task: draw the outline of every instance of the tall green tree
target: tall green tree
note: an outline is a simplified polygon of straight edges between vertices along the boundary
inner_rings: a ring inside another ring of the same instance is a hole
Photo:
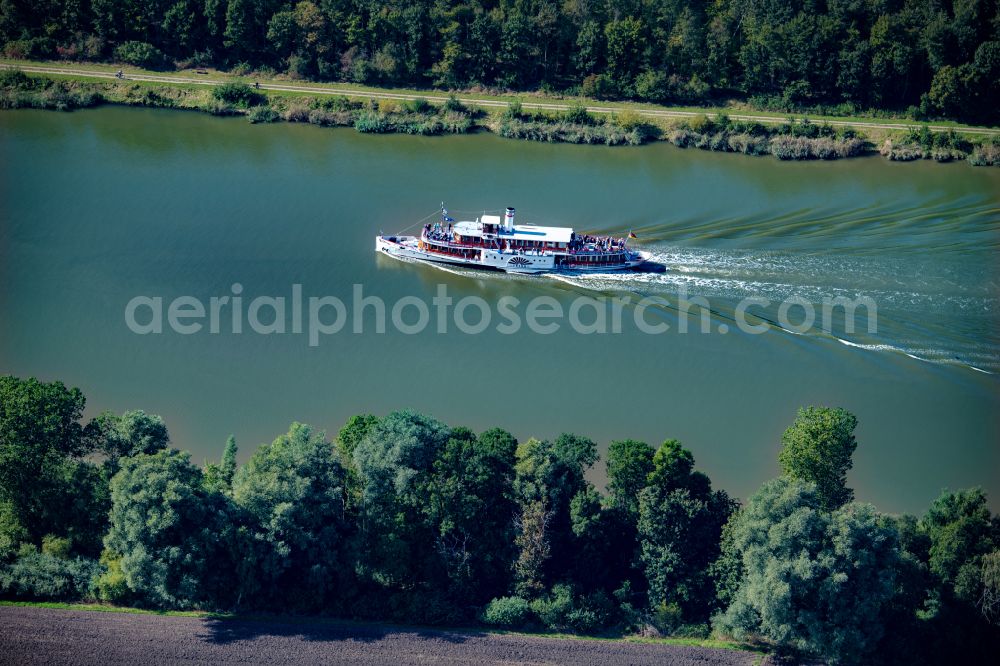
[[[449,438],[437,455],[425,487],[425,513],[434,534],[434,548],[438,561],[440,584],[457,607],[480,605],[507,592],[513,560],[513,530],[516,507],[512,493],[516,440],[506,431],[495,429],[487,431],[479,437],[464,429],[453,429]]]
[[[319,432],[304,424],[293,423],[287,433],[260,447],[236,475],[232,483],[232,499],[240,509],[251,547],[244,556],[254,559],[254,565],[248,573],[254,580],[244,581],[241,589],[252,594],[240,602],[253,606],[320,610],[329,608],[329,603],[343,597],[344,586],[350,583],[351,571],[347,546],[350,530],[345,501],[344,470],[332,444]]]
[[[882,613],[893,596],[899,554],[898,535],[891,520],[878,514],[870,505],[849,504],[829,513],[815,484],[782,477],[764,484],[734,520],[729,543],[740,559],[745,572],[729,608],[715,619],[716,629],[741,639],[759,635],[785,648],[839,662],[863,662],[869,658],[884,630]]]
[[[230,435],[227,440],[220,463],[207,463],[204,472],[205,480],[207,487],[212,488],[224,493],[231,493],[233,480],[238,467],[236,457],[239,450],[234,436]]]
[[[261,17],[258,11],[258,7],[254,0],[229,0],[225,13],[224,44],[237,62],[255,57],[261,46],[260,41],[266,34],[259,22]]]
[[[361,484],[360,530],[361,546],[366,554],[359,566],[364,577],[387,589],[398,590],[417,584],[425,584],[432,578],[437,560],[433,553],[435,536],[423,513],[424,490],[428,485],[435,461],[450,437],[450,429],[439,421],[410,411],[401,411],[388,414],[372,427],[354,451],[353,458],[358,470]]]
[[[815,483],[824,508],[833,510],[853,499],[853,492],[846,484],[846,476],[852,465],[852,457],[857,445],[853,432],[857,424],[856,417],[843,408],[808,407],[800,409],[794,423],[783,434],[779,461],[783,474],[792,479]]]
[[[585,471],[598,460],[596,444],[587,438],[571,434],[562,434],[553,441],[532,439],[518,446],[514,491],[522,512],[521,524],[531,526],[536,532],[530,536],[531,543],[539,544],[544,541],[544,548],[538,547],[534,551],[548,553],[541,570],[530,571],[531,580],[524,580],[521,584],[536,588],[547,588],[575,566],[574,537],[571,505],[577,493],[588,493],[593,487],[585,477]],[[532,560],[537,562],[540,558],[533,556]]]
[[[25,0],[0,1],[0,44],[9,55],[33,58],[65,57],[106,58],[128,42],[145,54],[166,53],[178,61],[271,67],[301,77],[449,87],[496,86],[524,89],[543,87],[604,97],[621,96],[664,102],[707,101],[741,95],[770,108],[792,111],[822,105],[839,105],[838,112],[875,107],[936,117],[940,115],[996,123],[1000,10],[995,0],[916,0],[887,2],[768,0],[646,0],[639,2],[480,0],[445,1],[395,0],[389,4],[355,0],[100,0],[32,3]]]
[[[653,461],[655,450],[645,442],[629,439],[610,442],[606,463],[608,482],[609,504],[634,515],[638,515],[639,493],[647,485],[647,478],[653,469]]]
[[[141,454],[152,454],[167,447],[169,443],[169,433],[162,418],[154,414],[148,414],[142,410],[130,410],[119,416],[105,411],[94,420],[100,434],[100,449],[107,459],[111,475],[117,471],[120,459]]]
[[[631,95],[632,86],[636,76],[641,69],[643,60],[644,43],[643,26],[641,20],[629,15],[623,19],[610,22],[605,26],[607,73],[627,95]]]
[[[980,488],[967,490],[941,493],[922,518],[905,517],[897,519],[902,555],[897,577],[897,589],[887,614],[887,632],[878,652],[895,656],[899,662],[935,664],[950,660],[962,663],[988,662],[1000,643],[1000,624],[995,622],[988,611],[991,587],[990,562],[995,559],[1000,539],[1000,518],[991,514],[986,496]]]
[[[648,583],[650,605],[656,609],[678,608],[688,622],[704,622],[714,608],[714,586],[709,567],[718,558],[721,532],[736,506],[724,491],[713,491],[707,476],[693,470],[693,455],[675,440],[667,440],[657,451],[653,458],[653,468],[648,476],[648,485],[639,494],[638,538],[641,550],[641,560]]]
[[[944,493],[936,499],[920,522],[920,527],[928,536],[930,543],[928,558],[930,570],[950,593],[971,604],[976,604],[982,592],[982,570],[983,558],[1000,547],[1000,518],[991,514],[986,495],[980,487],[967,490]]]
[[[189,454],[173,450],[162,450],[152,455],[143,454],[123,460],[121,468],[111,482],[110,528],[104,544],[117,562],[127,586],[141,603],[163,608],[226,608],[233,603],[237,583],[235,579],[234,528],[231,506],[224,495],[206,489],[201,470],[190,462]]]
[[[338,433],[337,442],[340,449],[349,456],[353,455],[354,451],[368,434],[378,421],[377,417],[371,414],[359,414],[351,417]]]
[[[75,494],[73,479],[82,484],[90,468],[79,468],[81,458],[95,448],[94,428],[81,422],[86,399],[78,388],[70,389],[60,382],[43,383],[34,378],[24,379],[3,375],[0,379],[0,505],[4,506],[5,521],[9,539],[18,534],[38,545],[46,534],[64,536],[79,527],[71,525],[66,507],[85,498]],[[91,489],[86,489],[83,494],[91,494]]]

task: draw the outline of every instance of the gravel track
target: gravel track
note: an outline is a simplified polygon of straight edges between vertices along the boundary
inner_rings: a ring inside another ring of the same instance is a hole
[[[311,664],[318,663],[401,664],[657,664],[673,666],[751,665],[761,656],[741,651],[609,641],[559,639],[317,621],[230,620],[21,607],[0,607],[0,664],[191,664],[252,663]]]

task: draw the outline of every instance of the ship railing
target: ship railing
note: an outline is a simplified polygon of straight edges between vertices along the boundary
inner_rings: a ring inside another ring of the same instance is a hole
[[[529,253],[553,253],[557,250],[550,248],[514,248],[496,247],[495,244],[457,242],[446,234],[441,236],[433,234],[425,234],[421,237],[425,241],[442,243],[448,246],[463,249],[483,249],[497,251],[510,254],[516,254],[520,252]]]

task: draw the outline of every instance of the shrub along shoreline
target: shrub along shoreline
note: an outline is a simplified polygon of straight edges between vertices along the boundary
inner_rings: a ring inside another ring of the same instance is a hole
[[[837,159],[875,153],[876,145],[864,134],[849,127],[835,128],[829,125],[791,118],[778,126],[749,121],[733,121],[724,116],[658,121],[627,110],[598,118],[579,105],[563,111],[524,111],[518,101],[492,114],[466,106],[453,97],[438,107],[422,99],[354,101],[343,96],[290,95],[256,90],[246,83],[230,82],[212,88],[120,81],[104,82],[69,80],[26,74],[18,70],[4,70],[0,72],[0,109],[33,108],[68,111],[107,104],[195,110],[222,116],[243,114],[251,123],[304,122],[326,127],[353,127],[361,133],[401,133],[427,135],[458,134],[484,130],[506,138],[563,143],[617,145],[638,145],[664,139],[679,147],[761,156],[770,154],[780,160]],[[894,162],[928,158],[943,162],[965,159],[975,166],[1000,166],[1000,136],[971,140],[953,132],[932,134],[926,127],[919,131],[890,132],[876,151]]]

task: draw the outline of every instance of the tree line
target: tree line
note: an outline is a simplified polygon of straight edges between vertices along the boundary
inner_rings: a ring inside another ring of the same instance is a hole
[[[0,4],[0,40],[8,57],[115,60],[141,66],[214,65],[245,71],[264,68],[302,78],[389,85],[565,91],[600,98],[625,98],[668,103],[704,103],[737,96],[769,110],[820,109],[845,114],[867,109],[905,111],[918,118],[943,117],[990,123],[1000,122],[1000,3],[996,0],[397,0],[75,0],[71,2],[8,0]]]
[[[575,434],[522,442],[498,427],[478,434],[410,411],[352,417],[333,440],[300,422],[238,464],[236,440],[228,439],[219,461],[197,466],[188,453],[172,448],[162,418],[136,410],[83,420],[84,396],[62,384],[0,376],[0,596],[16,599],[86,599],[156,608],[309,613],[428,624],[468,624],[597,634],[647,632],[693,637],[720,635],[842,663],[936,663],[942,660],[980,661],[1000,644],[1000,517],[992,515],[981,489],[943,493],[922,517],[887,515],[854,500],[846,479],[856,445],[854,416],[841,408],[803,408],[781,438],[780,477],[766,483],[742,505],[695,468],[694,455],[674,439],[655,447],[636,440],[613,441],[606,456],[607,490],[601,493],[585,476],[599,458],[594,441]]]

